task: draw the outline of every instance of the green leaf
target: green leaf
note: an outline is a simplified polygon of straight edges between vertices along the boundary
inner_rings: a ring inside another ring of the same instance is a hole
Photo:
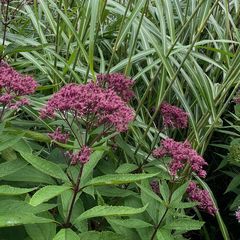
[[[25,135],[23,134],[13,135],[7,134],[6,135],[2,135],[1,137],[0,144],[0,152],[8,148],[13,146],[14,145],[19,141],[21,140],[21,138]]]
[[[190,219],[177,219],[168,224],[163,227],[166,229],[172,229],[182,231],[186,231],[197,230],[201,229],[201,228],[204,224],[204,222],[196,220]]]
[[[123,189],[119,187],[115,186],[111,186],[107,185],[108,186],[97,186],[95,187],[97,192],[100,193],[101,196],[114,197],[121,197],[121,198],[130,196],[131,195],[137,195],[137,193],[133,191],[127,189]]]
[[[22,201],[9,199],[7,200],[1,200],[0,203],[0,215],[6,215],[8,214],[13,215],[17,213],[18,214],[23,214],[27,213],[31,214],[35,214],[43,212],[53,208],[56,207],[56,204],[42,204],[38,206],[35,207],[31,205],[24,201]]]
[[[9,181],[24,182],[39,183],[54,184],[56,183],[53,178],[48,175],[47,175],[42,172],[41,172],[32,166],[30,165],[25,166],[17,171],[2,178],[4,180]],[[26,165],[28,163],[24,161],[23,161]],[[1,173],[1,169],[0,171]]]
[[[1,154],[2,159],[6,160],[7,161],[12,161],[17,159],[17,155],[15,151],[14,152],[13,148],[9,147],[11,148],[8,148],[2,151]]]
[[[16,214],[12,214],[0,215],[0,227],[9,227],[26,224],[46,223],[48,223],[55,222],[51,219],[49,219],[35,216],[35,215],[28,213],[20,213],[22,214],[14,213]]]
[[[0,177],[3,177],[11,174],[25,167],[27,164],[26,162],[22,160],[17,159],[15,160],[14,160],[3,163],[0,164]]]
[[[174,191],[171,198],[171,202],[170,205],[173,204],[179,203],[181,200],[186,191],[187,187],[189,183],[190,182],[186,182]]]
[[[14,187],[7,185],[3,185],[1,186],[0,187],[0,196],[3,195],[19,195],[27,193],[32,191],[38,188],[20,188]]]
[[[81,180],[81,185],[84,184],[91,174],[92,174],[93,170],[96,166],[100,159],[101,159],[104,152],[104,149],[100,149],[95,151],[91,154],[90,159],[84,166]]]
[[[240,176],[238,175],[236,175],[231,181],[228,186],[225,192],[226,193],[230,191],[232,191],[237,188],[240,184]]]
[[[95,186],[104,185],[115,185],[129,183],[136,182],[144,179],[151,178],[157,175],[158,174],[147,174],[143,173],[141,174],[109,174],[102,176],[97,177],[89,181],[86,185],[91,185]]]
[[[9,54],[23,52],[27,52],[40,50],[47,46],[47,44],[36,46],[24,46],[14,43],[10,43],[12,44],[9,44],[6,48],[4,52],[4,56],[5,56]]]
[[[156,236],[157,236],[157,240],[174,240],[175,238],[171,236],[171,231],[161,228],[159,229],[158,230]]]
[[[25,225],[25,228],[27,233],[31,238],[33,240],[52,240],[53,238],[56,234],[56,223],[42,223],[40,224],[29,224]],[[53,219],[52,215],[49,212],[45,212],[41,214],[40,213],[40,217],[44,217]]]
[[[123,236],[113,232],[107,231],[98,232],[96,231],[90,231],[88,232],[82,233],[78,236],[81,238],[78,240],[126,240],[126,237]]]
[[[116,216],[125,216],[129,215],[138,214],[144,212],[147,207],[147,205],[141,208],[136,208],[121,206],[97,206],[90,209],[81,214],[75,221],[75,222],[90,218],[97,217]]]
[[[36,156],[30,153],[28,153],[20,152],[21,156],[34,167],[40,171],[53,177],[56,178],[60,179],[64,181],[68,181],[68,178],[60,167],[60,166],[56,164],[46,160],[38,156]]]
[[[54,240],[80,240],[79,236],[72,230],[70,229],[61,229],[53,239]]]
[[[132,219],[134,218],[126,219],[111,219],[110,217],[109,221],[119,226],[122,226],[128,228],[138,228],[136,229],[141,228],[152,227],[152,224],[151,224],[140,219]]]
[[[127,163],[123,163],[125,164],[120,165],[116,170],[115,172],[119,174],[125,173],[129,173],[137,169],[139,167],[135,164]]]
[[[54,186],[50,185],[52,186],[46,186],[37,191],[32,197],[30,201],[30,203],[32,206],[36,206],[53,198],[59,195],[65,191],[70,189],[72,187],[70,186]]]

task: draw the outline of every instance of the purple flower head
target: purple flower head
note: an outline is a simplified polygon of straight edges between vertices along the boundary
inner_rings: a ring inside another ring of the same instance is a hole
[[[172,139],[168,138],[161,141],[161,147],[157,148],[153,151],[153,156],[156,158],[161,158],[167,156],[167,157],[171,157],[170,167],[170,171],[171,175],[175,176],[179,170],[183,168],[186,164],[190,164],[192,171],[193,171],[197,173],[199,177],[203,177],[203,179],[206,175],[206,171],[202,169],[208,163],[193,149],[192,149],[190,144],[186,141],[182,143],[183,142],[177,142]]]
[[[235,216],[239,223],[240,221],[240,208],[239,206],[236,212],[235,211]]]
[[[190,182],[188,187],[187,190],[188,196],[190,200],[198,202],[198,207],[202,210],[214,216],[216,214],[217,210],[213,203],[207,190],[203,190],[197,187],[197,184],[194,182]]]
[[[61,143],[65,143],[63,144],[67,143],[67,142],[69,138],[69,133],[63,133],[60,127],[57,127],[53,133],[49,133],[48,136],[53,140]]]
[[[98,86],[92,82],[85,85],[69,84],[65,86],[58,92],[53,95],[41,112],[41,117],[54,117],[55,112],[58,112],[64,115],[70,112],[77,117],[84,117],[90,119],[97,125],[104,124],[107,128],[115,127],[116,130],[120,132],[127,130],[129,122],[133,120],[134,117],[133,112],[127,105],[113,90],[107,89],[103,89]]]
[[[233,98],[233,102],[237,104],[240,104],[240,90],[238,90],[235,97]]]
[[[133,90],[132,92],[133,81],[125,76],[119,73],[113,73],[109,74],[99,74],[97,77],[97,83],[100,87],[113,90],[117,95],[121,97],[124,101],[129,102],[134,95]]]
[[[81,149],[81,150],[75,153],[68,153],[69,156],[71,160],[71,165],[76,165],[78,163],[84,164],[88,162],[89,161],[92,150],[92,149],[87,146],[84,145]]]
[[[163,117],[163,124],[165,127],[178,128],[186,128],[188,123],[188,114],[180,108],[176,107],[165,102],[161,104],[160,111]]]
[[[152,180],[150,184],[151,187],[153,191],[154,192],[158,195],[160,195],[160,191],[159,182],[156,180]]]
[[[23,75],[14,70],[14,69],[4,62],[0,62],[0,92],[1,90],[0,103],[1,103],[13,109],[16,109],[21,106],[24,105],[28,104],[28,100],[26,98],[22,98],[20,97],[34,93],[36,89],[37,85],[37,83],[32,77]]]

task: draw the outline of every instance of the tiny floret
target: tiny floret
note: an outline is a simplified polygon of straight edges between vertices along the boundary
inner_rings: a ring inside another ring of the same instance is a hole
[[[213,203],[207,190],[203,190],[198,187],[196,183],[191,181],[187,189],[188,196],[190,200],[198,202],[198,208],[214,216],[216,214],[217,210]]]
[[[29,104],[28,103],[28,99],[22,96],[25,96],[34,93],[36,89],[37,85],[37,83],[32,77],[20,74],[6,63],[2,61],[1,63],[0,61],[0,86],[1,92],[0,99],[0,103],[12,109],[16,109],[23,105]]]
[[[162,115],[163,119],[163,125],[166,127],[177,128],[181,129],[182,128],[186,128],[188,123],[188,114],[180,108],[179,108],[168,103],[165,102],[161,104],[160,111]]]
[[[170,167],[170,171],[171,175],[175,176],[179,170],[183,168],[188,163],[191,167],[192,171],[197,173],[199,177],[205,178],[204,177],[206,176],[206,172],[203,168],[207,163],[195,150],[191,148],[191,146],[187,141],[183,142],[177,142],[170,138],[168,138],[161,141],[161,147],[155,149],[152,154],[155,158],[170,157],[171,159],[169,169]]]
[[[240,208],[239,206],[236,212],[235,211],[235,216],[238,222],[240,222]]]
[[[63,133],[60,127],[57,127],[53,133],[49,133],[48,135],[51,139],[60,143],[65,143],[63,144],[67,143],[67,142],[69,138],[69,133]]]
[[[160,195],[160,189],[159,182],[156,180],[152,180],[150,183],[150,185],[152,189],[152,191],[156,193],[158,195]]]
[[[84,145],[81,149],[81,150],[75,153],[68,153],[69,156],[71,160],[71,165],[75,165],[79,163],[84,164],[88,162],[89,161],[92,150],[90,147]]]
[[[133,111],[113,90],[109,89],[103,89],[92,82],[84,85],[73,84],[69,84],[65,86],[58,92],[53,95],[41,112],[41,117],[43,118],[48,117],[53,118],[56,112],[61,114],[61,115],[66,117],[66,114],[71,113],[75,116],[82,118],[91,119],[93,125],[103,125],[109,129],[114,127],[117,131],[122,132],[128,130],[128,124],[134,119]]]
[[[97,83],[100,87],[113,90],[119,96],[125,101],[127,102],[131,100],[134,95],[133,90],[132,92],[133,81],[122,74],[118,73],[112,73],[108,74],[99,74],[97,77]]]

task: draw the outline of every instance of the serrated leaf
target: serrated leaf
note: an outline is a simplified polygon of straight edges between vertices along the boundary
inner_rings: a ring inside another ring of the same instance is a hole
[[[88,180],[89,175],[93,173],[92,172],[95,167],[99,161],[101,159],[104,152],[104,150],[98,150],[94,151],[91,155],[89,160],[84,166],[83,172],[82,174],[81,183],[87,182],[85,181]]]
[[[128,228],[138,228],[136,229],[141,228],[152,227],[152,224],[151,224],[140,219],[135,219],[132,218],[128,219],[109,219],[109,221],[117,225],[122,226]]]
[[[53,239],[54,240],[80,240],[79,236],[72,230],[70,229],[61,229]]]
[[[14,152],[13,148],[8,148],[4,150],[1,152],[1,155],[2,159],[6,160],[7,161],[12,161],[17,159],[17,155],[15,151]]]
[[[56,183],[52,177],[43,173],[32,166],[30,165],[26,165],[29,164],[25,161],[22,161],[25,163],[25,167],[24,167],[13,173],[3,177],[2,179],[7,181],[26,182],[39,183],[54,184]],[[1,173],[1,169],[0,171]]]
[[[190,219],[177,219],[168,224],[163,227],[166,229],[172,229],[182,231],[186,231],[197,230],[201,229],[201,228],[204,224],[204,222],[196,220]]]
[[[139,167],[135,164],[127,163],[123,163],[125,164],[120,165],[116,170],[115,172],[121,174],[125,173],[129,173],[137,169]]]
[[[240,176],[238,175],[236,175],[231,181],[228,186],[225,192],[226,193],[230,191],[232,191],[240,185]]]
[[[170,205],[175,204],[180,202],[183,196],[184,195],[189,184],[189,182],[187,182],[185,183],[176,189],[173,193],[171,198],[171,202]]]
[[[0,152],[10,147],[11,147],[17,143],[24,135],[25,134],[12,135],[8,134],[10,135],[5,135],[1,136],[0,147]]]
[[[191,208],[198,205],[196,202],[179,202],[181,203],[178,202],[176,203],[171,204],[171,207],[174,208],[183,209],[187,208]]]
[[[68,181],[68,179],[66,175],[60,167],[60,166],[56,164],[46,160],[38,156],[36,156],[30,153],[28,153],[20,152],[21,156],[34,167],[40,171],[51,176],[55,178],[61,179],[65,181]]]
[[[148,206],[145,206],[141,208],[135,208],[123,206],[96,206],[86,211],[79,216],[75,221],[75,222],[90,218],[97,217],[116,216],[124,216],[136,214],[144,212],[147,207]]]
[[[114,197],[122,197],[120,198],[126,197],[132,195],[137,195],[137,193],[133,191],[127,189],[123,189],[119,187],[115,186],[111,186],[107,185],[109,186],[96,186],[95,188],[98,193],[100,193],[101,196]]]
[[[52,186],[46,186],[37,191],[32,197],[30,201],[30,203],[32,206],[36,206],[53,198],[61,194],[65,191],[70,189],[72,187],[70,186],[54,186],[50,185]]]
[[[15,213],[16,214],[12,214],[0,215],[0,227],[9,227],[26,224],[46,223],[50,223],[54,221],[51,219],[44,218],[35,216],[35,215],[28,213],[23,213],[19,214]]]
[[[143,191],[150,197],[160,202],[161,203],[163,203],[163,201],[157,194],[150,190],[146,187],[141,184],[137,184],[138,187]]]
[[[82,233],[79,235],[80,239],[78,240],[126,240],[126,237],[113,232],[107,231],[98,232],[96,231],[90,231],[88,232]]]
[[[146,174],[142,173],[140,174],[109,174],[102,176],[97,177],[89,181],[86,185],[91,185],[95,186],[104,185],[115,185],[129,183],[136,182],[144,179],[151,178],[157,175],[158,174]]]
[[[35,223],[36,224],[27,224],[24,226],[27,233],[31,238],[33,240],[52,240],[53,238],[56,234],[56,223],[43,223],[39,224]],[[53,217],[49,212],[45,212],[40,214],[40,217],[48,218],[53,219]]]
[[[36,188],[20,188],[14,187],[7,185],[3,185],[1,186],[0,187],[0,195],[19,195],[27,193],[32,191],[38,188],[34,187]]]
[[[3,163],[0,164],[0,177],[3,177],[11,174],[25,167],[27,164],[26,162],[22,160],[17,159],[15,160],[14,160]]]
[[[7,199],[9,200],[1,200],[0,203],[0,215],[15,214],[23,214],[27,213],[31,214],[35,214],[43,212],[53,208],[56,207],[56,204],[42,204],[35,207],[24,201]]]
[[[159,229],[158,230],[156,234],[157,238],[157,240],[174,240],[174,237],[171,236],[171,231],[161,228]]]

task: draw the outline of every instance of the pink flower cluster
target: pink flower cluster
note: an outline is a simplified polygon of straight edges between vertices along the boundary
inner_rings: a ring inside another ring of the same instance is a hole
[[[158,196],[160,194],[160,190],[159,183],[157,180],[152,180],[150,183],[150,185],[152,189],[152,191],[156,193]]]
[[[180,108],[176,107],[165,102],[161,104],[160,111],[163,117],[163,124],[165,127],[180,128],[186,128],[188,123],[188,114]]]
[[[87,146],[84,145],[81,149],[81,150],[75,153],[68,153],[69,158],[70,156],[71,161],[71,165],[76,165],[78,163],[84,164],[88,162],[89,161],[92,150],[92,149]]]
[[[214,205],[207,190],[203,190],[197,187],[197,184],[194,182],[190,182],[190,183],[187,189],[188,196],[190,200],[195,201],[199,203],[198,207],[202,210],[214,216],[216,214],[217,210]]]
[[[7,64],[3,62],[0,62],[0,88],[1,94],[0,99],[0,103],[9,107],[16,109],[21,106],[24,105],[28,104],[28,100],[22,96],[31,94],[35,92],[37,85],[36,81],[31,77],[20,74]]]
[[[237,211],[235,213],[236,218],[238,221],[239,223],[240,221],[240,207],[238,207]]]
[[[134,95],[133,90],[132,92],[133,81],[125,76],[119,73],[113,73],[109,74],[99,74],[97,77],[97,84],[101,87],[105,88],[110,89],[116,92],[118,96],[120,96],[123,100],[127,102],[131,100],[131,99]]]
[[[104,124],[108,127],[115,127],[116,130],[120,132],[127,130],[128,123],[133,120],[134,116],[133,112],[127,105],[113,90],[109,89],[104,89],[92,82],[84,85],[72,84],[65,85],[59,92],[55,93],[52,97],[47,103],[45,107],[41,112],[41,118],[50,117],[54,117],[55,112],[59,112],[61,114],[66,114],[69,112],[73,113],[74,116],[81,117],[86,117],[86,119],[90,119],[99,125]]]
[[[168,138],[169,139],[162,140],[161,143],[161,147],[155,149],[152,154],[156,158],[161,158],[167,156],[167,157],[171,157],[172,159],[170,163],[170,171],[173,176],[175,176],[179,170],[183,168],[187,163],[191,166],[192,171],[196,172],[197,173],[199,177],[203,177],[203,179],[206,175],[206,171],[204,169],[203,171],[203,166],[207,165],[207,163],[195,150],[191,148],[191,145],[187,142],[177,142],[172,139]]]
[[[69,138],[69,133],[63,133],[60,127],[57,127],[53,133],[49,133],[48,136],[53,140],[61,143],[65,143],[63,144],[67,143],[67,142]]]

